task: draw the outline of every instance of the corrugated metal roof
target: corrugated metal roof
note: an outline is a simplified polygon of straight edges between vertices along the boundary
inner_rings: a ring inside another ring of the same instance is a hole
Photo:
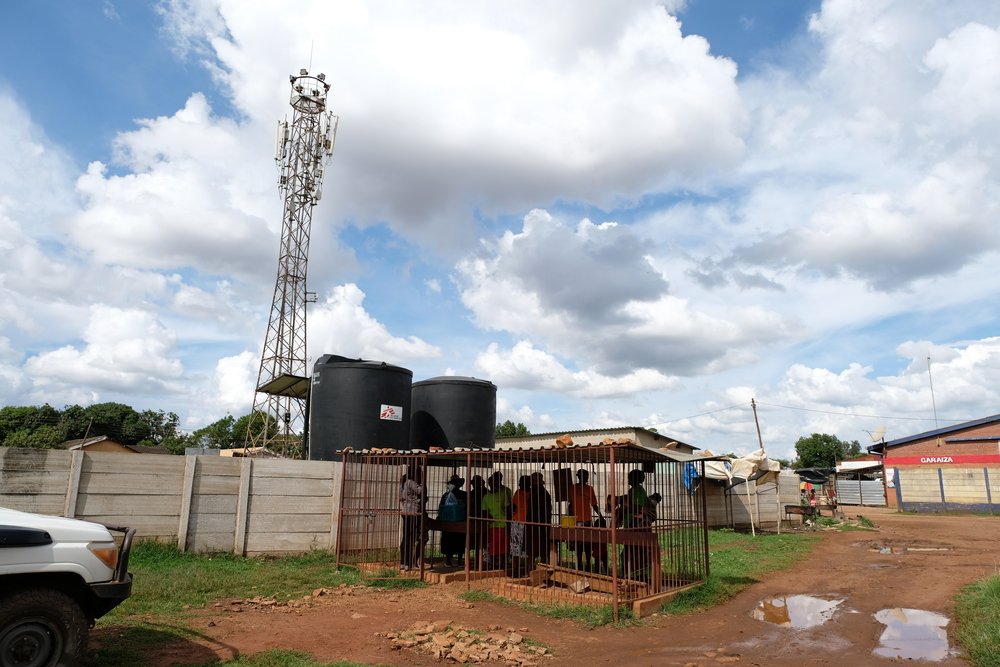
[[[643,432],[655,438],[675,442],[679,445],[691,448],[696,450],[700,448],[663,433],[638,426],[624,426],[622,427],[614,427],[577,430],[572,429],[559,431],[540,433],[533,433],[527,436],[519,436],[497,437],[496,442],[509,441],[513,442],[534,439],[556,438],[565,434],[569,434],[574,437],[598,434],[614,433]]]
[[[465,448],[461,447],[437,452],[420,450],[365,449],[361,450],[346,449],[339,452],[341,454],[380,456],[425,456],[430,460],[451,461],[463,461],[467,454],[473,453],[478,455],[495,453],[497,458],[530,460],[534,458],[547,461],[556,459],[560,453],[572,452],[574,460],[585,461],[589,452],[596,457],[612,448],[622,453],[615,456],[623,463],[638,462],[652,458],[660,458],[677,462],[690,462],[708,460],[719,460],[727,458],[720,455],[701,456],[683,453],[668,449],[653,449],[633,443],[619,443],[617,444],[575,444],[562,447],[551,445],[511,449],[479,448]],[[605,461],[607,456],[601,456],[600,460]]]
[[[888,448],[910,443],[917,440],[932,438],[955,432],[960,430],[991,423],[1000,422],[1000,414],[996,414],[991,416],[956,424],[942,428],[913,435],[889,441],[882,444],[869,447],[869,451],[880,451],[883,447]]]

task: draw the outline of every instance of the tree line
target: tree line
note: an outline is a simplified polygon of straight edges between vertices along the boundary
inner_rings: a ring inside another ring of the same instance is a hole
[[[831,434],[814,433],[809,436],[801,437],[796,441],[795,447],[797,455],[797,460],[791,464],[793,468],[832,468],[836,466],[836,462],[851,459],[864,453],[860,444],[857,440],[850,441],[842,440]]]
[[[149,410],[138,411],[123,403],[107,402],[84,407],[72,405],[60,410],[47,404],[40,406],[6,406],[0,409],[0,446],[13,447],[53,448],[66,441],[93,437],[106,436],[124,444],[162,447],[174,454],[183,454],[187,447],[226,449],[245,446],[252,423],[257,430],[270,420],[261,419],[251,420],[251,413],[238,417],[228,415],[202,428],[186,433],[179,428],[179,416],[173,412]],[[781,461],[787,468],[833,468],[837,462],[859,456],[863,450],[858,440],[846,441],[829,434],[814,433],[798,439],[795,444],[797,458],[794,462]],[[532,435],[525,424],[508,421],[496,424],[496,436],[501,437],[515,437]]]
[[[0,409],[0,446],[11,447],[53,448],[69,440],[106,436],[123,444],[161,447],[174,454],[183,454],[187,447],[199,447],[225,449],[244,446],[251,423],[251,413],[238,418],[228,415],[204,427],[187,434],[180,429],[178,415],[173,412],[149,410],[138,411],[123,403],[107,402],[84,407],[72,405],[60,410],[47,404],[40,406],[6,406]],[[252,420],[261,429],[265,419]]]

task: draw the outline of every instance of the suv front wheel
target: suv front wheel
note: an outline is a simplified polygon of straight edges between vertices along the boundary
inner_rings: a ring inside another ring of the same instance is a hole
[[[86,640],[88,625],[87,618],[77,602],[61,591],[43,588],[33,588],[16,591],[10,594],[0,594],[0,667],[69,667],[76,664]]]

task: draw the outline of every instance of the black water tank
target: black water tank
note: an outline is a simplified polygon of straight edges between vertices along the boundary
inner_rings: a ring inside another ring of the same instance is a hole
[[[379,447],[405,450],[409,448],[412,371],[382,362],[351,359],[335,355],[323,355],[315,363],[311,383],[309,427],[309,458],[313,460],[339,460],[337,452],[347,446],[357,450]]]
[[[493,447],[495,443],[496,411],[496,386],[489,381],[468,377],[444,376],[413,383],[412,390],[411,444],[416,449],[426,449],[431,446],[454,447],[466,446]]]

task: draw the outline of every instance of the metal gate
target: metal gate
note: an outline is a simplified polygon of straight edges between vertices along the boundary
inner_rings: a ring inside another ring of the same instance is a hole
[[[853,480],[837,479],[836,484],[837,502],[841,505],[877,506],[885,506],[886,502],[883,484],[881,480]]]

